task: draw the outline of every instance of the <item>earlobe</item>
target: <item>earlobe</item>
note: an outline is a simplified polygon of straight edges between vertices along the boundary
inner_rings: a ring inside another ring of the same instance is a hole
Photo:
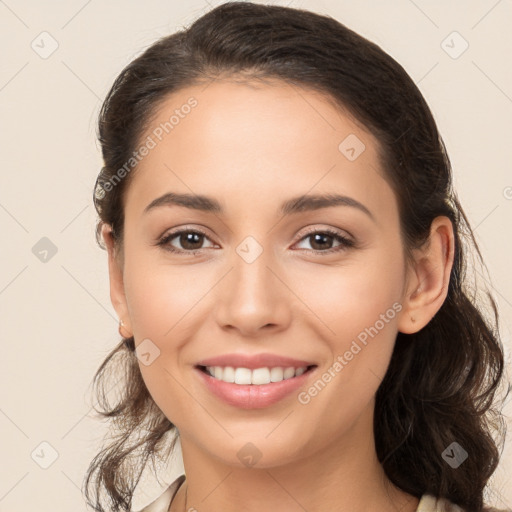
[[[416,251],[415,264],[408,281],[410,285],[402,303],[403,307],[398,324],[398,331],[409,334],[417,332],[427,325],[441,307],[447,297],[451,271],[454,257],[454,243],[453,226],[449,218],[440,215],[432,222],[429,240],[425,243],[424,247]]]
[[[110,289],[110,294],[111,302],[120,320],[120,327],[119,331],[122,337],[132,337],[132,332],[131,323],[125,293],[124,286],[122,262],[117,250],[112,233],[111,225],[103,224],[101,234],[103,240],[108,253],[108,262]]]

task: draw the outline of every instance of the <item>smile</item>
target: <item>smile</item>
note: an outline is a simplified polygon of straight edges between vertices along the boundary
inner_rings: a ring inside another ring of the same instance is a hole
[[[262,409],[276,404],[306,385],[309,380],[316,372],[317,365],[289,367],[262,367],[251,369],[245,367],[197,366],[193,369],[210,397],[220,399],[222,403],[241,409]]]
[[[295,377],[299,376],[306,372],[310,367],[305,366],[299,367],[264,367],[253,369],[242,367],[235,368],[230,366],[223,367],[219,366],[208,366],[204,367],[199,367],[215,379],[228,383],[233,383],[239,385],[256,385],[258,386],[278,382]]]

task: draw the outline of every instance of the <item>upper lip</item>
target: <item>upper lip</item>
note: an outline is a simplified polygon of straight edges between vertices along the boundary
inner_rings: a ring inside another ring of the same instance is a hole
[[[250,355],[246,354],[226,354],[213,357],[199,361],[196,366],[213,366],[242,368],[255,369],[265,367],[295,367],[295,368],[312,366],[314,363],[269,353],[263,353]]]

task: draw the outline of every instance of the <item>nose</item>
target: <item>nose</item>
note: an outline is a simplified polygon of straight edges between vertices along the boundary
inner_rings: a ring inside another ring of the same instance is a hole
[[[264,251],[252,261],[241,256],[236,251],[231,261],[231,269],[220,282],[217,288],[216,307],[216,321],[223,330],[236,330],[240,336],[249,337],[256,337],[261,334],[268,335],[270,331],[278,332],[287,328],[291,317],[290,305],[294,296],[286,286],[286,278],[275,260],[271,256],[271,250]]]

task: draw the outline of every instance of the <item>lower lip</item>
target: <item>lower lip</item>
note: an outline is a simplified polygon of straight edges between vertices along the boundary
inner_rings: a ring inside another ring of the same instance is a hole
[[[228,383],[213,377],[198,368],[193,368],[209,390],[215,395],[230,405],[244,409],[258,409],[270,406],[278,402],[304,385],[306,381],[314,371],[316,367],[312,367],[301,375],[278,382],[260,385],[241,385],[232,383]]]

